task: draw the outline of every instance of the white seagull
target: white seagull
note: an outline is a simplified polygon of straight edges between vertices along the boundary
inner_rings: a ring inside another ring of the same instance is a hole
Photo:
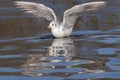
[[[58,38],[63,37],[69,37],[71,35],[73,28],[74,25],[78,17],[82,14],[89,12],[94,11],[105,6],[107,4],[105,3],[107,2],[103,1],[90,2],[78,5],[76,5],[69,9],[64,12],[63,20],[64,21],[60,22],[59,21],[57,18],[57,17],[52,9],[48,7],[43,4],[31,2],[20,1],[16,1],[14,2],[16,6],[22,10],[24,10],[26,14],[27,13],[32,14],[36,16],[37,17],[42,17],[48,20],[49,22],[50,20],[50,23],[48,27],[49,29],[50,27],[53,36]]]

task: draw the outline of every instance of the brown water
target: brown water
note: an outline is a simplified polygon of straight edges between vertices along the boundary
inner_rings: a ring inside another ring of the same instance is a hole
[[[76,23],[74,27],[74,30],[70,38],[65,38],[57,39],[53,38],[49,31],[44,27],[48,26],[49,22],[43,19],[38,19],[33,16],[24,13],[18,9],[13,5],[13,0],[1,0],[0,3],[0,80],[119,80],[120,78],[120,22],[120,0],[105,0],[109,3],[108,4],[107,6],[93,13],[86,14],[82,15],[81,16]],[[91,1],[96,1],[94,0],[63,0],[65,1],[59,0],[31,0],[29,1],[40,2],[52,8],[56,13],[59,18],[62,19],[63,12],[74,5]],[[25,0],[28,1],[30,0]]]

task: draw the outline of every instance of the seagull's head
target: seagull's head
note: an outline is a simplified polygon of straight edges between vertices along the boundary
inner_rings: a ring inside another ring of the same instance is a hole
[[[46,28],[51,29],[53,29],[58,27],[59,26],[58,23],[59,22],[53,21],[51,22],[50,22],[49,26]]]

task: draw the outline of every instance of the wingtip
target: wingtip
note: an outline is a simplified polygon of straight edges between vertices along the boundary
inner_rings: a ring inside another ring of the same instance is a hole
[[[97,5],[99,7],[103,7],[107,5],[109,3],[105,1],[94,1],[96,2],[91,2],[92,5],[92,3]]]
[[[34,2],[26,1],[15,1],[12,3],[17,4],[36,4]]]
[[[107,2],[105,1],[96,1],[96,3],[100,4],[107,5]]]
[[[104,1],[101,1],[101,4],[103,7],[108,5],[108,2]]]
[[[102,2],[100,3],[107,4],[107,2],[105,1],[100,1]]]
[[[14,1],[14,3],[13,1],[14,5],[17,5],[24,2],[20,1]]]
[[[23,1],[13,1],[14,4],[21,3]]]

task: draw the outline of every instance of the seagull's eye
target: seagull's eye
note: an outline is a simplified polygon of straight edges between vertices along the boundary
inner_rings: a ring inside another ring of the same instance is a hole
[[[51,25],[54,26],[54,24]]]

